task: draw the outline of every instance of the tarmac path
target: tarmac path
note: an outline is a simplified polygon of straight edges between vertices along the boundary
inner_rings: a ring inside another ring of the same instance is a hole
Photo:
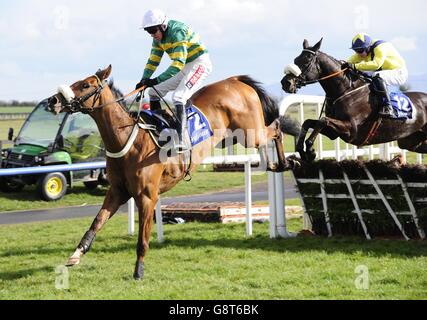
[[[95,217],[102,205],[85,205],[83,206],[71,207],[51,209],[47,209],[24,211],[4,212],[0,213],[0,225],[16,224],[37,222],[68,219],[86,217]],[[226,191],[190,196],[183,196],[168,198],[161,198],[162,205],[166,205],[176,203],[189,203],[208,202],[212,203],[219,202],[245,202],[245,189],[234,189]],[[268,201],[267,183],[258,183],[252,185],[252,201]],[[291,179],[285,179],[285,198],[290,199],[298,197],[294,184]],[[128,212],[127,204],[119,209],[118,214],[123,214]]]

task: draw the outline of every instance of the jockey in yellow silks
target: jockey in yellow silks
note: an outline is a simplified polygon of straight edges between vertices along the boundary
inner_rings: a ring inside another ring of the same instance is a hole
[[[373,83],[375,87],[382,95],[386,101],[379,113],[381,117],[389,118],[394,116],[394,112],[391,104],[390,97],[387,86],[400,86],[406,83],[408,76],[408,71],[404,60],[394,46],[389,42],[378,40],[373,40],[368,34],[359,33],[352,39],[352,48],[356,53],[348,59],[348,64],[354,69],[359,71],[371,73],[373,76]]]

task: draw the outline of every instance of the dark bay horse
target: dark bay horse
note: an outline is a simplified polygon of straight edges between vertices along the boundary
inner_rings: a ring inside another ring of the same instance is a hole
[[[139,233],[136,253],[137,257],[134,274],[134,279],[142,279],[144,272],[144,258],[148,250],[154,210],[160,194],[169,190],[184,178],[185,168],[179,159],[170,158],[166,161],[160,161],[159,149],[152,139],[148,131],[137,127],[136,121],[123,106],[119,104],[110,87],[105,85],[105,81],[110,75],[112,67],[107,68],[62,90],[49,99],[49,109],[56,114],[60,112],[86,112],[95,120],[107,151],[113,153],[120,153],[120,150],[128,149],[119,157],[107,157],[107,172],[110,186],[101,209],[90,227],[81,240],[76,250],[67,262],[68,266],[79,264],[82,255],[89,251],[96,234],[115,213],[119,207],[133,197],[138,208],[139,216]],[[194,147],[192,159],[192,171],[210,152],[211,148],[225,139],[226,129],[241,129],[247,136],[244,146],[263,148],[269,140],[274,140],[278,151],[279,161],[277,165],[268,161],[269,170],[282,171],[288,168],[289,164],[284,156],[280,127],[297,136],[300,128],[290,119],[279,118],[278,107],[256,82],[246,76],[240,76],[227,79],[204,87],[192,97],[193,103],[206,115],[214,131],[222,132]],[[135,133],[136,137],[131,146],[128,142]]]
[[[343,63],[320,51],[322,40],[312,47],[304,40],[302,53],[295,59],[294,64],[287,66],[285,71],[286,75],[281,81],[283,90],[289,93],[296,93],[299,88],[305,85],[319,82],[326,94],[326,116],[318,120],[305,120],[297,144],[297,149],[303,160],[312,160],[316,157],[313,145],[319,132],[333,140],[339,137],[348,143],[359,146],[390,142],[397,140],[400,148],[420,153],[427,153],[427,94],[419,92],[412,92],[406,93],[413,103],[414,107],[413,116],[411,120],[382,119],[378,117],[379,102],[377,96],[371,92],[368,83],[364,80],[362,75],[350,70],[341,70]],[[310,137],[305,141],[306,134],[310,128],[314,129]],[[306,146],[304,151],[304,141]]]

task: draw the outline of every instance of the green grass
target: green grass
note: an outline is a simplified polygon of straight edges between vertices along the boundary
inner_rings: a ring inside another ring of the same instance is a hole
[[[98,235],[90,252],[84,256],[80,265],[69,269],[69,290],[55,289],[56,276],[55,268],[63,264],[75,248],[92,219],[79,219],[59,222],[30,224],[0,227],[0,299],[135,299],[139,300],[164,299],[219,299],[223,300],[248,299],[427,299],[427,248],[423,242],[414,241],[380,240],[368,241],[357,238],[344,238],[302,237],[284,240],[270,240],[268,234],[268,224],[254,224],[254,237],[245,238],[245,225],[231,225],[191,223],[180,225],[165,225],[166,243],[159,244],[153,231],[151,247],[146,258],[145,279],[139,282],[132,279],[135,255],[136,236],[127,236],[126,216],[120,215],[111,220]],[[369,290],[360,290],[355,287],[356,274],[355,269],[362,264],[369,269]],[[300,230],[302,223],[299,219],[290,221],[289,228],[294,231]]]
[[[27,186],[22,192],[8,194],[0,192],[0,212],[23,210],[54,208],[70,206],[77,206],[95,204],[102,204],[104,198],[106,193],[107,187],[103,187],[92,191],[87,190],[81,183],[73,187],[61,200],[54,202],[49,202],[41,201],[36,193],[35,186]],[[170,191],[162,195],[162,197],[169,197],[200,194],[211,192],[218,192],[232,188],[240,187],[244,187],[245,182],[243,173],[234,172],[228,173],[218,173],[206,171],[198,171],[193,176],[192,181],[188,182],[181,181],[177,186]],[[267,174],[264,173],[260,175],[255,175],[251,178],[254,183],[267,181]]]
[[[16,137],[21,129],[24,122],[24,120],[9,120],[5,121],[0,121],[0,140],[7,140],[8,138],[8,134],[9,128],[13,128],[14,130],[14,136]]]
[[[5,106],[0,106],[0,114],[5,113],[28,113],[28,114],[32,112],[34,108],[34,106],[15,107]]]

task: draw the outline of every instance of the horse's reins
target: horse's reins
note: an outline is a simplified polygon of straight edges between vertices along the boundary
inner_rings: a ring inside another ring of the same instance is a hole
[[[299,77],[302,77],[300,76],[296,78],[300,78],[300,83],[303,87],[304,86],[312,84],[326,80],[330,79],[339,75],[349,70],[349,68],[345,68],[341,70],[326,76],[315,80],[311,80],[307,81]],[[305,52],[308,52],[314,55],[315,58],[317,58],[317,52],[307,49],[302,50]],[[314,63],[314,59],[313,59],[307,69]]]
[[[94,75],[98,81],[99,87],[92,92],[84,96],[77,98],[74,103],[78,103],[81,107],[82,104],[93,96],[96,96],[94,100],[93,104],[91,108],[80,109],[81,112],[85,111],[87,113],[93,112],[95,109],[99,109],[112,104],[121,102],[134,95],[144,91],[148,87],[144,86],[140,88],[134,90],[124,96],[112,101],[106,103],[101,105],[95,106],[95,104],[99,99],[101,91],[105,88],[102,82],[97,75]],[[136,137],[139,127],[145,128],[137,124],[134,128],[129,138],[127,143],[122,151],[116,153],[112,153],[106,150],[107,156],[113,158],[121,158],[129,151],[132,144]],[[186,182],[191,181],[191,175],[189,173],[189,168],[191,164],[191,152],[189,164],[187,170],[186,167],[185,160],[183,160],[183,178]],[[169,105],[154,87],[152,87],[154,90],[167,106],[176,118],[176,115],[170,107]],[[189,176],[190,180],[185,180]],[[150,129],[149,126],[145,129]]]
[[[101,95],[102,90],[104,89],[104,84],[95,73],[94,76],[98,83],[98,87],[92,91],[82,96],[77,98],[73,98],[69,101],[67,101],[71,111],[75,112],[79,111],[87,114],[92,112],[97,109],[99,109],[112,104],[121,102],[130,97],[146,89],[146,86],[136,89],[124,96],[112,101],[106,103],[101,105],[95,106],[99,99]],[[91,108],[83,107],[83,103],[90,99],[90,98],[94,96],[93,102]]]

